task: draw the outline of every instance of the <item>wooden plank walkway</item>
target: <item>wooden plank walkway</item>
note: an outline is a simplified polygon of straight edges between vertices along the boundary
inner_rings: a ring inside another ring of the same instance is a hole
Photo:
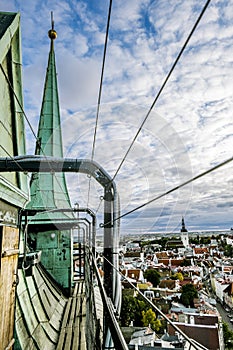
[[[80,280],[75,283],[74,291],[72,296],[68,300],[65,309],[62,322],[61,329],[56,350],[86,350],[85,325],[86,327],[86,305],[85,288],[84,281]]]

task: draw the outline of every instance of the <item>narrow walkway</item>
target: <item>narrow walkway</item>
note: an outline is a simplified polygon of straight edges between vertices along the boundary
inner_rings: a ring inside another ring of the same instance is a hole
[[[73,296],[68,299],[65,309],[59,337],[58,342],[56,349],[59,350],[86,350],[86,339],[85,335],[86,317],[86,307],[85,286],[84,281],[80,280],[75,283],[74,291]]]

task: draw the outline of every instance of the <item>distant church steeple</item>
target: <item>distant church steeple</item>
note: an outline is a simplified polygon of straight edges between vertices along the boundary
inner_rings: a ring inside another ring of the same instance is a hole
[[[71,205],[64,173],[47,173],[40,172],[32,174],[30,185],[31,200],[26,208],[35,210],[37,214],[31,218],[29,226],[29,240],[33,249],[38,250],[42,250],[41,261],[47,270],[60,285],[69,293],[72,285],[72,235],[73,216],[73,213],[61,212],[53,212],[52,209],[71,209]],[[37,138],[35,153],[36,155],[63,158],[62,138],[60,116],[58,92],[56,66],[55,62],[54,41],[57,37],[57,33],[54,29],[54,23],[52,18],[52,28],[48,33],[50,40],[50,49],[41,110]],[[43,214],[41,210],[47,210]]]
[[[186,249],[189,245],[189,239],[188,232],[185,226],[184,219],[184,217],[182,217],[182,221],[181,234],[181,239],[184,246]]]
[[[187,232],[187,230],[185,226],[184,219],[184,217],[182,217],[182,225],[181,232]]]

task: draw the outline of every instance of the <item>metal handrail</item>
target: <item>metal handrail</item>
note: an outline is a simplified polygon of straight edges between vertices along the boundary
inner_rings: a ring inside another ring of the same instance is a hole
[[[107,323],[109,327],[114,344],[116,349],[119,350],[128,350],[128,347],[126,342],[124,338],[117,320],[115,314],[115,312],[113,304],[110,298],[108,297],[104,287],[96,262],[95,258],[92,252],[91,251],[92,264],[94,271],[96,275],[98,284],[104,307],[105,312],[104,317],[105,315],[105,320]]]

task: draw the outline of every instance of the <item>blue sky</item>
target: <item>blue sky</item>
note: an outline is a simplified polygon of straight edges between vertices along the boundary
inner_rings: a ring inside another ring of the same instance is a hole
[[[123,214],[226,159],[232,157],[233,135],[232,111],[233,107],[233,59],[232,55],[233,39],[233,2],[224,0],[212,0],[206,12],[135,143],[115,180],[121,200],[121,210]],[[95,159],[112,177],[144,118],[205,3],[203,0],[156,0],[139,0],[131,1],[115,0],[113,2],[95,152]],[[64,156],[75,158],[91,158],[92,146],[106,26],[109,2],[104,0],[81,1],[25,0],[0,0],[0,11],[16,11],[21,13],[24,100],[25,112],[36,132],[38,123],[49,49],[49,41],[47,33],[51,25],[50,14],[52,10],[58,35],[55,45],[64,146]],[[185,216],[186,226],[190,231],[210,229],[229,229],[233,224],[233,171],[232,163],[122,219],[122,233],[162,231],[175,231],[180,229],[181,217]],[[84,175],[67,175],[72,203],[78,201],[82,207],[87,205],[88,180]],[[98,209],[101,190],[92,180],[89,205],[93,210]],[[33,153],[35,141],[27,127],[27,153]],[[101,218],[102,209],[101,205],[98,212]]]

